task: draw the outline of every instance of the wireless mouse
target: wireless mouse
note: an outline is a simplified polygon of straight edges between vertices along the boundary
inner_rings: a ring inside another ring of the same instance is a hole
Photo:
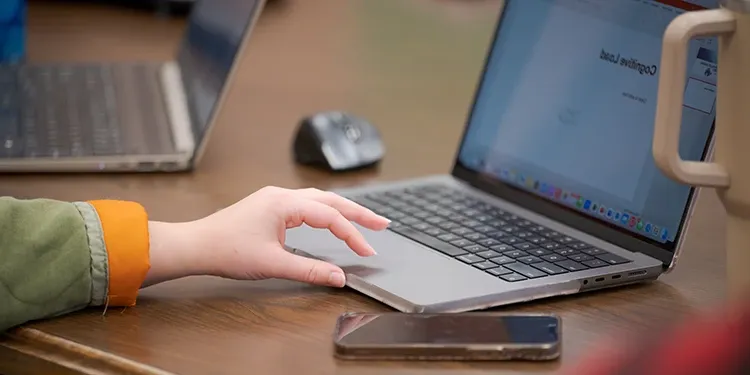
[[[331,111],[318,113],[304,118],[299,122],[293,145],[294,158],[297,163],[319,167],[334,171],[344,171],[362,168],[375,165],[384,157],[385,149],[379,131],[369,122],[361,118],[340,111]]]

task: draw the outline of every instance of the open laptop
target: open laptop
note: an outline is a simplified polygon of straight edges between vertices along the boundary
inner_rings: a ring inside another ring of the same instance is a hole
[[[218,111],[224,100],[236,66],[264,4],[264,0],[201,0],[194,5],[180,46],[174,61],[159,63],[69,63],[7,65],[0,67],[0,172],[182,171],[192,169],[202,155]]]
[[[596,0],[506,0],[477,90],[451,174],[348,189],[338,192],[393,220],[389,230],[378,232],[361,229],[379,255],[361,259],[327,231],[302,227],[287,231],[286,244],[291,251],[337,264],[346,271],[348,286],[404,312],[458,312],[654,280],[674,267],[691,217],[696,191],[662,175],[653,162],[651,147],[659,68],[661,48],[662,33],[672,18],[685,11],[717,6],[710,1]],[[691,42],[692,65],[685,103],[681,141],[683,158],[697,160],[709,157],[713,134],[716,60],[716,39],[704,39]]]

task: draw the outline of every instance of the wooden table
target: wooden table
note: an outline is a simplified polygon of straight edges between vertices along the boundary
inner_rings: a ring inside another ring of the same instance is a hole
[[[73,200],[97,198],[133,199],[142,202],[155,220],[187,220],[209,214],[266,185],[331,188],[449,171],[500,2],[496,1],[457,2],[424,0],[285,0],[269,6],[260,20],[228,103],[201,165],[194,173],[173,175],[112,175],[0,176],[0,194]],[[724,297],[723,212],[713,192],[705,192],[701,199],[679,268],[660,281],[647,285],[505,307],[505,311],[556,312],[564,318],[564,353],[560,362],[542,364],[344,363],[333,360],[330,337],[336,316],[344,311],[388,311],[387,307],[349,290],[334,290],[281,281],[239,282],[203,277],[183,279],[144,289],[137,307],[125,309],[92,309],[57,319],[27,325],[0,338],[0,372],[6,375],[40,373],[91,373],[268,374],[424,374],[429,368],[435,373],[553,373],[621,330],[632,330],[635,326],[662,323],[721,302]],[[88,60],[167,59],[173,53],[184,23],[179,19],[158,19],[151,14],[89,5],[67,5],[52,1],[47,3],[33,2],[30,11],[30,55],[33,60]],[[389,152],[380,169],[336,176],[293,165],[289,150],[294,128],[300,116],[324,109],[343,109],[365,116],[381,128]]]

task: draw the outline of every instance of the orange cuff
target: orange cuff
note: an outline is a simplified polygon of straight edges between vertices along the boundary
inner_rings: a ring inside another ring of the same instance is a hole
[[[103,235],[108,257],[108,305],[113,306],[135,306],[137,295],[150,267],[149,259],[149,246],[148,217],[144,208],[140,204],[133,202],[108,200],[88,201],[96,210],[100,219]]]

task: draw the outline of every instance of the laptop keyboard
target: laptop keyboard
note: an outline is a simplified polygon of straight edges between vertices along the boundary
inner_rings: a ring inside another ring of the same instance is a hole
[[[116,155],[124,152],[121,137],[121,128],[117,117],[116,102],[111,71],[103,66],[76,65],[68,67],[22,66],[0,66],[0,158],[89,156],[98,155]]]
[[[449,188],[439,185],[431,185],[401,190],[363,195],[352,200],[392,220],[389,230],[399,234],[508,282],[514,282],[627,263],[631,261],[498,208]]]

